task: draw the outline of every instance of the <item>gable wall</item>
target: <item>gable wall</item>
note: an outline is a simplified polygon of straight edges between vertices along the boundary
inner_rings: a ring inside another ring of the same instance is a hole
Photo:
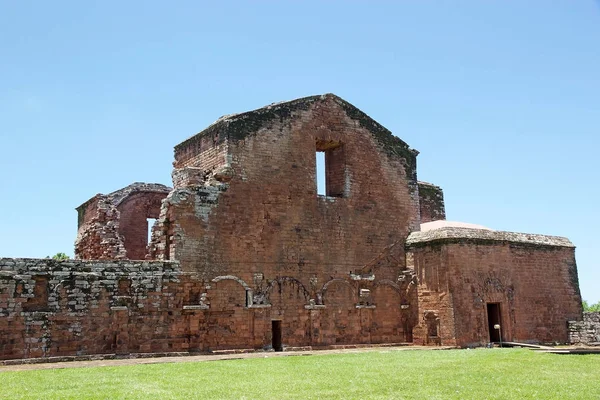
[[[412,309],[400,309],[401,303],[416,301],[414,290],[398,280],[405,267],[404,241],[410,229],[418,225],[418,196],[414,171],[407,175],[407,161],[397,156],[390,156],[372,134],[357,121],[349,118],[343,108],[331,98],[289,113],[289,117],[266,121],[259,130],[228,143],[227,167],[233,172],[228,181],[178,186],[167,198],[160,237],[173,242],[170,247],[161,242],[154,243],[160,256],[161,249],[170,248],[169,258],[179,260],[183,269],[209,280],[221,275],[233,275],[250,286],[265,305],[270,305],[269,318],[281,320],[286,344],[302,345],[330,343],[404,341],[412,335]],[[318,196],[315,171],[317,143],[342,147],[345,164],[343,197]],[[334,304],[328,305],[324,287],[333,280],[345,283],[333,298],[339,322],[331,324]],[[184,168],[207,169],[201,155],[188,157]],[[357,309],[359,289],[366,289],[369,297]],[[374,274],[374,279],[351,278],[362,274]],[[373,307],[377,302],[383,306],[379,310]],[[339,293],[347,293],[343,302]],[[214,148],[206,148],[211,155]]]

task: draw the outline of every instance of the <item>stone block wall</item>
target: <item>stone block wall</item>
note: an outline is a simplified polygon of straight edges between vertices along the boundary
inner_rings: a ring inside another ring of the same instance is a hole
[[[575,344],[600,345],[600,312],[583,312],[583,321],[569,321],[569,337],[570,343]]]
[[[207,279],[182,271],[178,262],[158,261],[98,261],[2,258],[0,265],[0,359],[27,358],[76,355],[181,352],[208,352],[221,349],[268,349],[272,343],[272,320],[281,321],[283,346],[325,346],[338,344],[403,342],[411,340],[416,308],[416,287],[411,273],[407,271],[395,281],[375,280],[371,276],[332,280],[323,285],[313,280],[307,288],[298,279],[289,277],[267,277],[257,274],[247,282],[234,275],[217,276]]]
[[[190,300],[181,283],[189,277],[183,277],[177,263],[167,262],[135,262],[123,261],[115,262],[37,259],[10,259],[2,258],[0,264],[0,358],[6,359],[106,353],[185,351],[190,346],[185,337],[189,328],[182,317],[182,306]]]

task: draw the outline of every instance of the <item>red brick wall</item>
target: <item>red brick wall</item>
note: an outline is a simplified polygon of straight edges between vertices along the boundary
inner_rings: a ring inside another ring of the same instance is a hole
[[[424,182],[418,182],[419,193],[420,213],[421,223],[423,223],[440,220],[444,220],[446,219],[444,198],[442,189],[440,187]]]
[[[161,202],[165,198],[165,194],[161,193],[145,192],[140,192],[127,197],[117,208],[120,213],[118,233],[123,236],[126,253],[126,258],[134,260],[141,260],[146,258],[148,241],[148,224],[147,219],[151,218],[155,219],[159,217]]]
[[[443,340],[452,336],[453,326],[457,344],[462,346],[481,345],[490,341],[486,303],[500,303],[503,340],[534,342],[568,342],[567,320],[581,320],[581,299],[579,291],[573,248],[553,246],[536,246],[514,243],[484,243],[468,242],[464,243],[432,244],[414,249],[414,262],[415,272],[420,280],[419,299],[421,315],[426,308],[439,310],[443,336]]]
[[[183,269],[209,279],[222,275],[233,275],[250,284],[256,274],[264,275],[263,292],[271,307],[266,313],[270,319],[281,319],[284,344],[295,345],[398,341],[404,341],[412,335],[410,311],[401,311],[399,289],[385,286],[371,288],[376,308],[357,309],[355,299],[360,288],[358,284],[350,281],[350,273],[375,273],[375,283],[381,280],[396,282],[404,266],[404,239],[418,224],[418,205],[415,176],[407,173],[407,165],[415,162],[389,153],[371,131],[349,116],[336,100],[329,98],[292,113],[289,118],[271,119],[255,132],[234,140],[220,133],[214,142],[206,142],[206,138],[191,139],[176,148],[176,168],[193,167],[205,170],[212,168],[216,148],[227,148],[229,156],[217,158],[228,161],[233,174],[227,184],[196,185],[178,188],[169,196],[167,213],[161,217],[162,239],[172,241],[173,254],[168,256],[180,261]],[[328,164],[330,194],[342,197],[317,197],[315,154],[317,150],[332,151]],[[344,289],[344,298],[323,296],[323,285],[334,279],[346,280],[351,288]],[[372,262],[395,243],[388,255],[377,262]],[[241,321],[245,318],[235,314],[238,329],[245,329]],[[311,302],[323,308],[306,308]],[[165,243],[155,243],[157,249],[165,248]],[[193,148],[202,152],[195,155]]]
[[[175,257],[182,262],[182,268],[214,275],[232,273],[248,281],[254,273],[263,273],[271,279],[277,276],[298,276],[306,287],[309,276],[316,276],[322,283],[336,276],[347,277],[349,272],[361,268],[393,242],[402,242],[418,219],[418,212],[409,188],[403,160],[386,156],[371,133],[351,120],[334,102],[328,101],[296,115],[292,120],[274,121],[256,134],[229,145],[231,164],[235,174],[227,189],[217,194],[216,199],[206,206],[206,214],[199,216],[199,206],[209,188],[198,189],[186,200],[174,205],[171,214],[181,236]],[[345,177],[348,194],[346,198],[327,199],[316,196],[315,171],[316,140],[343,143],[346,167]],[[404,263],[403,246],[397,246],[395,257],[398,263],[389,269],[381,268],[379,277],[393,279]]]
[[[182,168],[192,166],[201,166],[205,170],[213,170],[226,164],[228,151],[227,141],[219,142],[217,138],[207,135],[194,137],[176,147],[175,152],[175,157],[174,168]]]
[[[25,358],[117,353],[117,354],[186,351],[208,351],[233,348],[265,348],[271,345],[271,320],[282,320],[283,346],[321,346],[354,343],[375,343],[405,340],[406,325],[411,311],[401,310],[398,302],[416,304],[416,292],[409,290],[406,284],[379,283],[337,280],[329,283],[324,291],[324,306],[310,303],[308,290],[294,278],[279,278],[268,283],[258,276],[250,285],[232,276],[222,276],[206,281],[196,275],[182,272],[177,262],[139,261],[92,261],[37,259],[0,259],[0,349],[0,359]],[[368,286],[375,291],[373,304],[360,308],[357,288]],[[253,304],[253,293],[263,293],[268,304]]]
[[[147,253],[148,231],[147,218],[159,218],[161,203],[171,189],[161,184],[152,184],[137,182],[107,195],[97,195],[76,209],[78,213],[78,232],[75,244],[75,259],[145,259]]]

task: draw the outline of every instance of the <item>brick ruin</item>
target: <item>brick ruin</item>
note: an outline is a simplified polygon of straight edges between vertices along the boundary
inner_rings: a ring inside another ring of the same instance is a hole
[[[446,221],[442,188],[417,180],[416,158],[419,153],[361,111],[335,95],[327,94],[278,103],[250,112],[225,116],[175,147],[173,189],[162,185],[137,183],[107,195],[97,195],[78,207],[78,230],[74,260],[0,259],[0,359],[90,354],[190,351],[205,352],[223,349],[276,349],[306,346],[317,348],[358,344],[403,343],[478,346],[498,339],[534,342],[568,342],[567,321],[580,321],[582,312],[573,245],[565,238],[504,232]],[[317,194],[317,152],[325,154],[325,195]],[[148,218],[156,219],[148,240]]]
[[[141,183],[137,182],[107,195],[98,194],[77,208],[78,216],[78,232],[75,244],[75,250],[76,258],[85,259],[146,259],[148,255],[148,219],[155,219],[159,217],[161,204],[171,189],[165,185]]]

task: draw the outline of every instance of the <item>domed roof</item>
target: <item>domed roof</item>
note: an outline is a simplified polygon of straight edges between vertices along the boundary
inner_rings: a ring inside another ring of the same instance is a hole
[[[454,221],[440,220],[436,220],[438,221],[433,221],[420,224],[421,232],[431,231],[432,230],[444,228],[460,228],[479,229],[483,230],[494,231],[493,230],[484,226],[470,223]]]

